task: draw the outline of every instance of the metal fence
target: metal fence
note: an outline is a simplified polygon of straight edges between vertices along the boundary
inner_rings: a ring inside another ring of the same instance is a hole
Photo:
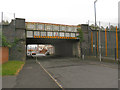
[[[94,29],[90,27],[91,25],[95,25],[94,24],[90,24],[89,27],[88,34],[89,39],[88,40],[88,48],[82,48],[82,53],[83,51],[84,55],[89,56],[99,56],[101,52],[101,56],[103,57],[107,57],[112,59],[116,59],[114,60],[118,59],[118,54],[119,56],[118,49],[118,33],[120,33],[120,31],[119,31],[117,27],[116,29],[117,24],[112,24],[108,23],[108,27],[107,24],[103,23],[100,25],[100,22],[96,31],[95,29]],[[101,26],[102,25],[104,26]]]

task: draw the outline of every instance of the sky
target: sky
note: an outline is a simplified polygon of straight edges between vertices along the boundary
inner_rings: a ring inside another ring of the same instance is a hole
[[[13,18],[13,13],[15,13],[15,17],[18,18],[24,18],[27,20],[25,21],[36,22],[55,23],[59,24],[76,25],[80,24],[84,24],[88,23],[88,19],[90,23],[94,23],[94,1],[96,0],[1,0],[0,8],[0,12],[4,12],[4,19],[7,18]],[[109,24],[109,22],[115,24],[119,23],[118,22],[118,3],[120,0],[98,0],[96,4],[97,17],[97,21],[100,21],[102,25],[103,24]]]

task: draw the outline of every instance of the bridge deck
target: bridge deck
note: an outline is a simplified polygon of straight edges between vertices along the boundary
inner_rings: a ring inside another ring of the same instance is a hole
[[[80,26],[70,25],[56,24],[47,23],[33,22],[26,22],[26,28],[27,32],[26,30],[27,34],[26,37],[29,38],[48,38],[63,39],[79,39],[76,37],[80,34],[77,32],[77,28],[82,28]]]

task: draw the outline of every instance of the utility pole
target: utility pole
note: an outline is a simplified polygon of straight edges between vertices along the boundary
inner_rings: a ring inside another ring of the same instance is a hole
[[[1,12],[1,25],[3,25],[3,12]]]
[[[95,18],[95,24],[96,36],[96,58],[97,56],[97,30],[96,26],[97,28],[96,19],[96,4],[97,0],[94,1],[94,6]]]
[[[110,27],[110,21],[109,24],[109,32],[111,28]]]
[[[100,29],[101,31],[100,25],[100,21],[99,24],[99,53],[100,63],[101,61],[101,37],[100,34],[101,36]]]
[[[88,37],[89,49],[88,47],[89,51],[89,56],[90,54],[90,39],[89,41],[90,38],[88,33]],[[89,30],[89,19],[88,21],[88,32]]]
[[[3,23],[3,12],[1,12],[1,16],[0,27],[0,46],[2,46],[2,33],[3,25],[2,27]],[[1,54],[1,50],[0,52]]]
[[[16,27],[15,23],[16,25],[15,20],[16,22],[15,17],[15,12],[14,15],[14,31],[17,29],[15,29]]]

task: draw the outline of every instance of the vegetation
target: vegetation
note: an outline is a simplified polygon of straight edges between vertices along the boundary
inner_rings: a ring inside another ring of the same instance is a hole
[[[98,27],[97,25],[95,29],[95,25],[93,24],[89,26],[91,27],[90,28],[94,30],[96,29],[100,29],[99,25]],[[103,27],[102,27],[103,29],[105,28]]]
[[[14,42],[10,43],[3,34],[2,36],[2,46],[5,47],[9,47],[10,48],[17,45],[19,41],[23,41],[23,39],[20,39],[16,38],[15,37]]]
[[[3,76],[8,75],[15,75],[17,71],[21,68],[21,64],[22,65],[26,62],[20,61],[8,61],[8,62],[3,64],[2,67],[2,74]]]
[[[12,47],[17,45],[20,40],[21,39],[15,38],[13,44],[12,42]]]
[[[3,20],[2,23],[3,25],[7,25],[10,24],[8,20]]]
[[[100,29],[103,30],[107,29],[105,30],[115,31],[116,30],[116,26],[110,25],[110,30],[108,26],[106,27],[101,26],[100,28],[97,24],[96,29],[98,30]],[[95,30],[95,26],[96,25],[92,24],[90,26],[91,29]]]
[[[77,30],[79,34],[78,38],[80,38],[80,42],[83,42],[84,41],[83,36],[83,32],[81,28],[78,28]]]
[[[2,46],[5,47],[9,47],[10,49],[11,45],[9,41],[8,42],[5,36],[3,34],[2,37]]]

